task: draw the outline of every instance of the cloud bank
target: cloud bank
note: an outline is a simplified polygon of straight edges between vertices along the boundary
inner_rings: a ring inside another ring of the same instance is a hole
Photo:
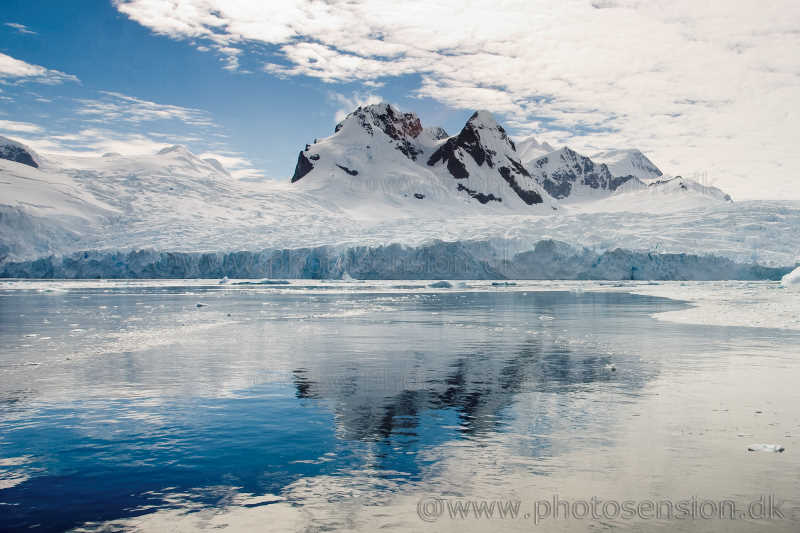
[[[50,85],[55,85],[67,82],[79,82],[78,78],[72,75],[25,62],[2,53],[0,53],[0,83],[19,83],[32,82]]]
[[[210,45],[233,58],[226,66],[234,69],[243,51],[259,45],[272,52],[261,68],[277,76],[306,76],[328,83],[361,82],[370,87],[410,73],[421,77],[415,96],[432,98],[454,108],[485,108],[500,114],[520,134],[537,133],[585,151],[634,145],[652,155],[668,172],[702,172],[719,177],[721,184],[747,196],[775,196],[775,192],[794,190],[792,182],[800,170],[800,157],[791,142],[800,102],[800,9],[794,1],[700,2],[685,0],[662,3],[627,0],[499,1],[466,6],[461,0],[357,1],[284,0],[280,2],[115,0],[116,9],[155,32],[202,47]],[[765,184],[770,190],[752,186],[754,182]]]

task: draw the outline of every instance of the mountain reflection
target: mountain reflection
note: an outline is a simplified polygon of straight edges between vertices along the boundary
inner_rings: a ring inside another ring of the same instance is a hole
[[[563,394],[583,388],[590,389],[594,384],[616,380],[616,373],[605,366],[611,362],[610,355],[602,355],[591,349],[572,350],[565,341],[531,337],[523,340],[511,350],[488,342],[469,353],[461,353],[440,367],[390,367],[381,371],[373,368],[352,367],[333,372],[314,366],[293,370],[293,379],[297,398],[320,400],[332,404],[340,437],[347,439],[372,441],[401,436],[418,436],[419,417],[427,412],[449,410],[456,412],[460,434],[476,436],[500,429],[503,423],[502,411],[510,406],[518,394],[528,392]],[[629,391],[638,390],[649,377],[628,365],[626,369],[632,378],[616,384]]]

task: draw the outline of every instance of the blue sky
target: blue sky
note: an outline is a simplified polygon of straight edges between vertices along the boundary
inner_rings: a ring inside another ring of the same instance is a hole
[[[351,2],[210,0],[102,0],[67,2],[5,0],[0,18],[0,135],[17,138],[46,153],[118,151],[131,154],[155,151],[164,144],[184,143],[197,153],[212,154],[233,170],[236,177],[286,179],[292,172],[298,150],[308,141],[331,134],[337,119],[359,104],[383,100],[419,114],[424,125],[440,125],[455,134],[474,109],[489,109],[516,137],[532,134],[555,145],[568,145],[586,154],[612,148],[638,147],[667,173],[698,177],[741,198],[799,197],[800,156],[793,143],[800,105],[799,6],[791,1],[696,2],[680,0],[664,5],[636,0],[504,0],[471,4],[467,9],[460,0],[424,1],[355,0]]]
[[[304,77],[279,78],[258,68],[257,63],[274,54],[274,46],[254,46],[253,56],[242,58],[239,70],[227,70],[223,53],[198,51],[196,47],[154,33],[120,13],[109,1],[77,2],[10,1],[5,4],[0,32],[0,52],[28,63],[64,72],[79,79],[51,85],[33,82],[0,86],[6,99],[0,102],[0,119],[39,125],[44,138],[89,129],[109,129],[121,133],[121,140],[128,134],[142,134],[161,144],[184,143],[197,153],[212,152],[247,158],[253,170],[242,175],[284,179],[292,174],[298,151],[315,137],[332,135],[337,116],[348,106],[343,100],[359,104],[373,92],[359,83],[324,83]],[[119,99],[106,93],[116,93],[154,103],[198,110],[211,124],[187,124],[181,119],[142,121],[123,120],[95,122],[100,116],[75,113],[80,107],[93,102],[117,104]],[[408,98],[414,87],[419,84],[418,76],[406,75],[381,88],[381,97],[405,109],[413,109],[425,118],[457,132],[471,112],[452,109],[429,98]],[[63,143],[65,148],[93,150],[92,138]],[[2,131],[8,137],[39,138],[29,132]],[[131,151],[147,149],[147,143],[131,142]],[[81,21],[80,25],[64,24],[65,20]],[[119,144],[121,152],[126,147],[123,139]]]

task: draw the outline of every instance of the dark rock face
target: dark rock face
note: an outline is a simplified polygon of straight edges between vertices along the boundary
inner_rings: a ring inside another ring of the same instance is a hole
[[[547,178],[542,183],[543,186],[548,193],[555,198],[560,199],[566,198],[570,195],[572,188],[572,183],[568,181],[557,182]]]
[[[535,191],[523,189],[518,183],[515,177],[515,174],[530,177],[529,173],[522,166],[517,163],[516,168],[512,169],[504,166],[499,168],[500,174],[509,185],[526,204],[531,205],[538,204],[543,202],[542,196]],[[511,161],[512,164],[517,162]]]
[[[307,158],[303,152],[300,152],[298,158],[294,174],[291,180],[291,184],[299,180],[309,173],[314,167],[310,160]]]
[[[448,140],[432,155],[428,162],[429,167],[441,161],[446,161],[451,174],[457,179],[468,177],[468,173],[463,163],[456,156],[456,150],[460,148],[471,156],[478,166],[482,166],[485,162],[490,168],[494,168],[493,158],[497,153],[487,149],[482,145],[478,129],[474,123],[477,113],[475,113],[457,136]],[[507,139],[507,135],[501,126],[497,126],[502,139]]]
[[[36,162],[33,157],[28,151],[21,147],[13,144],[0,144],[0,159],[4,159],[30,166],[37,169],[39,166]]]
[[[491,201],[503,202],[501,197],[497,197],[490,193],[488,194],[480,193],[474,190],[468,188],[461,184],[458,184],[457,191],[463,191],[468,192],[469,196],[477,200],[482,204],[486,204]]]
[[[546,170],[552,156],[546,156],[539,159],[533,165],[534,174],[538,174],[539,181],[550,195],[558,199],[563,199],[570,195],[575,184],[579,183],[594,189],[606,190],[612,193],[620,186],[634,178],[633,176],[613,177],[605,164],[596,164],[589,158],[581,155],[568,148],[564,148],[558,153],[557,169],[550,171]]]
[[[352,176],[354,176],[358,175],[358,171],[353,169],[350,169],[344,166],[337,164],[336,165],[336,166],[348,174]]]
[[[445,142],[439,149],[434,152],[427,162],[428,166],[433,166],[441,161],[446,161],[448,170],[455,179],[465,179],[469,177],[469,173],[464,164],[456,155],[456,150],[459,146],[458,137],[454,137]]]

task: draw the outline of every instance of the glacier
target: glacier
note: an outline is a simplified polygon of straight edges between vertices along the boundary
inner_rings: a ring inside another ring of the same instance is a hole
[[[507,247],[498,247],[499,242],[437,242],[416,247],[399,245],[343,247],[339,246],[238,252],[162,252],[151,250],[124,252],[88,251],[3,264],[0,278],[127,278],[246,278],[424,280],[440,279],[467,280],[519,279],[526,280],[779,280],[791,269],[786,267],[767,267],[752,263],[745,265],[720,256],[665,253],[661,254],[615,249],[598,254],[586,248],[575,248],[566,243],[548,240],[538,242],[532,250],[509,255]]]

